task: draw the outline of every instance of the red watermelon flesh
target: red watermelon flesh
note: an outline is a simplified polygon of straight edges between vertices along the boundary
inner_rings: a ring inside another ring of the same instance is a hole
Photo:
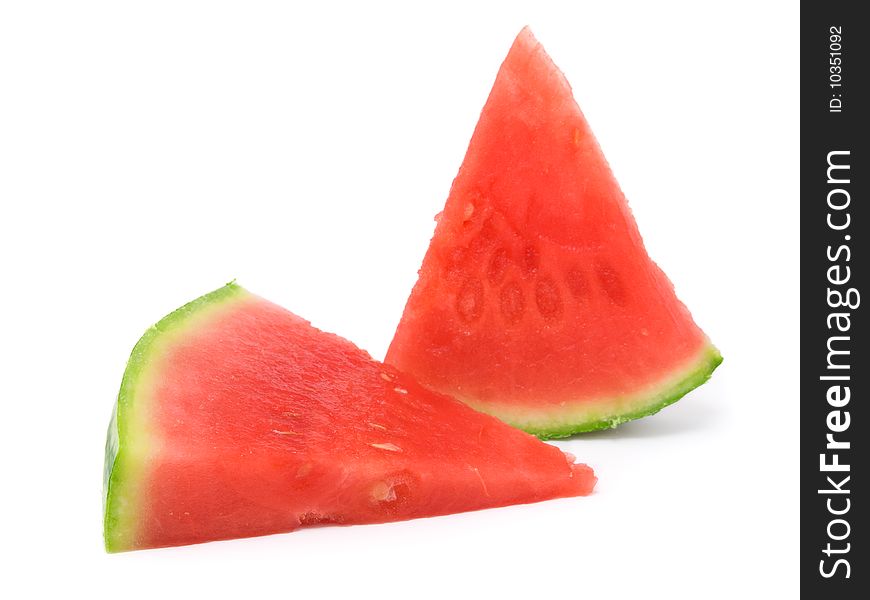
[[[307,525],[377,523],[589,494],[596,480],[591,469],[558,450],[448,397],[430,391],[341,338],[321,331],[288,311],[231,284],[179,309],[151,328],[134,348],[123,380],[108,437],[106,453],[105,540],[108,551],[124,551],[290,531]]]
[[[446,203],[385,361],[415,376],[424,386],[453,396],[540,437],[556,437],[608,427],[658,411],[708,379],[722,358],[676,296],[671,282],[647,254],[632,213],[565,78],[527,28],[519,34],[500,69]]]

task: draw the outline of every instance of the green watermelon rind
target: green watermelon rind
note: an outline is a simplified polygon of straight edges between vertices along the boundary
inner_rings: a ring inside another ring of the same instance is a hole
[[[478,410],[494,415],[511,425],[544,440],[569,437],[578,434],[614,428],[624,423],[651,415],[676,402],[711,378],[713,372],[723,361],[722,355],[716,347],[709,343],[699,353],[700,355],[693,365],[675,381],[671,380],[628,401],[633,408],[626,410],[615,411],[608,415],[585,419],[572,420],[564,414],[571,410],[570,401],[565,411],[554,410],[552,415],[545,417],[538,416],[525,418],[517,415],[522,410],[514,410],[510,414],[495,407],[464,400]]]
[[[116,504],[122,501],[115,492],[122,486],[136,485],[137,476],[136,466],[130,463],[127,444],[130,439],[130,432],[143,425],[134,421],[130,413],[133,397],[154,354],[156,344],[169,334],[180,332],[191,323],[191,317],[202,314],[204,310],[221,305],[231,300],[246,297],[249,293],[233,281],[220,288],[196,299],[173,311],[147,330],[134,347],[128,360],[107,433],[103,482],[104,534],[105,549],[109,552],[115,552],[130,548],[129,543],[122,543],[121,537],[133,535],[134,524],[128,522],[120,515]]]

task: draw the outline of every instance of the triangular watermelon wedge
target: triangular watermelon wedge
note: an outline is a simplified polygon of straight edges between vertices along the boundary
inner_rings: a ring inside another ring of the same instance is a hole
[[[105,544],[113,552],[291,531],[305,525],[377,523],[589,494],[596,480],[592,470],[561,451],[443,395],[426,390],[408,376],[378,362],[346,340],[312,327],[308,322],[232,283],[175,311],[149,330],[134,348],[125,373],[107,439],[105,471]]]
[[[415,376],[424,386],[451,395],[540,437],[557,437],[609,427],[656,412],[707,380],[722,358],[676,295],[670,281],[647,255],[632,213],[565,78],[527,28],[519,34],[500,69],[446,203],[385,361]]]

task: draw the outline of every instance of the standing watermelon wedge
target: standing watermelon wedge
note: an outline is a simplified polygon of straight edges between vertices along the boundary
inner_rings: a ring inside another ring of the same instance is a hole
[[[450,395],[539,437],[550,438],[609,427],[657,412],[706,381],[723,359],[675,294],[672,283],[647,254],[629,206],[565,78],[527,28],[520,32],[500,69],[442,213],[385,361],[412,375],[429,388]]]

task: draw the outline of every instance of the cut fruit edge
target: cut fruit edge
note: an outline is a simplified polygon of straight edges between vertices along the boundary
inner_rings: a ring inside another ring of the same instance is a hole
[[[159,450],[159,441],[150,432],[148,413],[150,403],[148,395],[152,373],[163,348],[225,307],[233,306],[237,302],[254,296],[233,281],[224,286],[194,300],[170,313],[146,331],[134,347],[128,360],[107,433],[103,481],[104,539],[106,550],[113,553],[125,545],[119,537],[137,535],[134,520],[144,476],[139,467],[146,462],[146,458]]]
[[[601,399],[585,399],[578,401],[567,401],[557,404],[527,406],[511,405],[494,402],[481,402],[477,399],[460,395],[456,397],[479,411],[495,416],[507,423],[545,440],[568,437],[575,434],[613,428],[623,423],[651,415],[676,402],[687,394],[707,381],[723,359],[718,349],[708,341],[694,357],[668,377],[638,392],[613,398]]]

